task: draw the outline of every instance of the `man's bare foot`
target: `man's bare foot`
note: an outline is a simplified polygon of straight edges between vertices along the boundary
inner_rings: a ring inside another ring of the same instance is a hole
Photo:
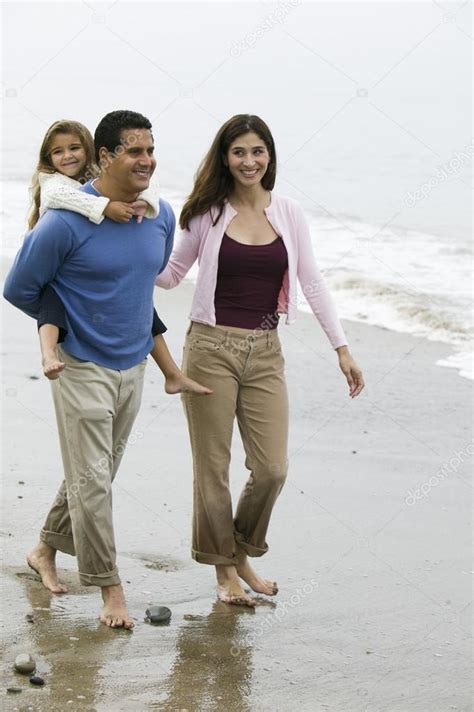
[[[167,377],[165,381],[165,392],[169,394],[175,394],[187,392],[194,393],[198,395],[207,395],[212,394],[212,390],[187,377],[180,371],[177,373]]]
[[[256,603],[254,599],[245,592],[241,586],[235,566],[216,565],[216,573],[218,584],[218,596],[220,600],[226,603],[237,605],[243,605],[251,607],[255,607]]]
[[[278,594],[278,588],[277,583],[272,581],[261,578],[253,569],[250,565],[246,553],[241,550],[237,555],[239,560],[236,570],[239,577],[247,583],[253,591],[270,596]]]
[[[56,549],[43,542],[39,542],[33,550],[27,555],[26,559],[29,567],[35,571],[40,577],[44,586],[53,593],[67,593],[67,587],[60,583],[58,578],[55,561],[56,553]]]
[[[122,585],[118,585],[106,586],[101,588],[102,596],[104,603],[100,616],[101,622],[107,626],[114,628],[122,627],[131,630],[134,626],[133,619],[129,616]]]
[[[57,355],[53,353],[44,356],[42,362],[44,375],[50,380],[54,380],[58,378],[60,373],[64,370],[66,364],[59,359]]]

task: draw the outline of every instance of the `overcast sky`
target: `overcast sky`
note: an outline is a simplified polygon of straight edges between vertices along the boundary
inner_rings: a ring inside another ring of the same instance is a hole
[[[372,201],[381,179],[401,178],[386,188],[400,199],[405,190],[470,141],[471,127],[470,93],[472,44],[469,2],[305,2],[286,0],[279,2],[169,2],[3,2],[3,163],[4,177],[30,177],[45,129],[59,117],[80,120],[93,130],[102,115],[118,107],[139,110],[153,121],[161,176],[165,183],[186,191],[200,159],[220,124],[236,112],[259,113],[270,125],[277,141],[281,175],[294,182],[316,183],[322,192],[330,181],[333,193],[326,198],[331,209],[354,212],[354,189],[362,187],[356,202]]]

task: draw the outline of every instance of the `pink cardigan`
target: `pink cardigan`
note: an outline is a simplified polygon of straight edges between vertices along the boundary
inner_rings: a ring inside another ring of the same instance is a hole
[[[309,229],[301,206],[293,199],[272,193],[270,206],[264,212],[276,233],[282,237],[288,254],[288,268],[284,276],[278,302],[278,313],[287,314],[286,323],[291,324],[297,319],[297,278],[300,283],[305,297],[334,349],[348,343],[337,315],[335,306],[324,279],[315,262]],[[189,229],[180,232],[166,268],[156,279],[156,285],[166,289],[174,288],[186,275],[198,258],[199,268],[190,315],[191,320],[212,326],[216,325],[214,298],[217,276],[219,251],[224,233],[237,212],[228,201],[217,224],[213,227],[210,212],[192,219]]]

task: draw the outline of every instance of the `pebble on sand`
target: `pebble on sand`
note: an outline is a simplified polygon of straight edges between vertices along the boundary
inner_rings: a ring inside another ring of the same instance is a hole
[[[36,663],[32,655],[27,653],[22,653],[17,656],[15,660],[14,667],[16,671],[22,674],[30,674],[35,671],[36,667]]]
[[[171,617],[171,610],[164,606],[151,606],[146,609],[145,616],[145,621],[154,624],[163,623],[169,621]]]
[[[20,693],[22,692],[22,688],[18,687],[10,686],[8,687],[7,688],[7,693]]]
[[[30,680],[30,683],[37,686],[41,686],[45,684],[45,683],[44,679],[39,676],[31,676],[29,682]]]

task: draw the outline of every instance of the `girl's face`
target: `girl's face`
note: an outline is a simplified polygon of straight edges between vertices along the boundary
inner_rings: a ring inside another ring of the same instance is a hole
[[[84,173],[86,165],[86,153],[78,135],[67,133],[58,133],[51,140],[49,153],[50,159],[54,169],[58,172],[71,178],[76,179],[80,178]]]
[[[230,146],[227,153],[226,160],[229,170],[235,181],[237,183],[243,186],[251,186],[260,183],[268,167],[270,160],[270,155],[264,142],[255,132],[249,132],[238,137]]]

